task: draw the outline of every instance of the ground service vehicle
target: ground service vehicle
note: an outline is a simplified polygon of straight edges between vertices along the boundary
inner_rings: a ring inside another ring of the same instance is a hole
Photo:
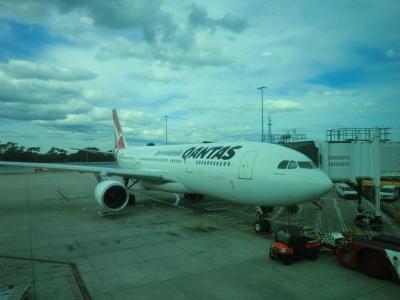
[[[392,279],[399,282],[400,270],[400,238],[386,235],[379,235],[371,238],[359,237],[348,239],[344,239],[337,244],[336,249],[336,253],[338,262],[343,265],[350,268],[355,269],[361,268],[363,272],[369,276],[382,279]]]
[[[379,195],[380,195],[380,199],[385,200],[389,200],[393,201],[397,199],[399,196],[399,187],[395,185],[386,185],[381,187]]]
[[[375,216],[372,212],[368,211],[361,210],[356,216],[354,220],[354,223],[361,228],[363,228],[369,230],[377,231],[381,231],[383,227],[383,223],[381,219],[381,218]]]
[[[272,259],[279,259],[283,264],[287,265],[291,264],[294,260],[298,259],[307,258],[311,260],[315,260],[318,258],[321,246],[320,243],[312,238],[305,235],[304,230],[302,226],[288,225],[282,225],[274,234],[274,241],[270,247],[269,254]]]
[[[337,193],[340,197],[347,199],[356,199],[358,196],[357,192],[345,183],[337,183],[335,186]]]

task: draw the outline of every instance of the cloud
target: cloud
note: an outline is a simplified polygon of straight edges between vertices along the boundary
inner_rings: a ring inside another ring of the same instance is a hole
[[[80,18],[80,21],[85,24],[88,25],[92,25],[96,22],[95,21],[92,17],[88,16],[84,16]]]
[[[57,127],[65,127],[72,126],[72,127],[85,125],[90,124],[91,120],[89,116],[85,114],[68,114],[62,119],[58,119],[49,121],[47,120],[35,120],[34,119],[33,124],[37,124],[44,125],[50,124]]]
[[[332,96],[341,96],[350,97],[354,97],[359,95],[359,91],[355,90],[339,90],[336,89],[332,90],[327,90],[323,91],[322,95],[325,96],[331,97]]]
[[[67,132],[95,133],[99,132],[110,131],[112,130],[112,118],[111,109],[103,107],[89,107],[91,108],[67,112],[57,115],[57,118],[45,119],[32,119],[32,124],[43,126],[50,129]],[[135,109],[119,109],[118,113],[124,135],[131,135],[139,139],[144,139],[146,136],[144,132],[154,131],[154,125],[159,125],[154,122],[155,118],[151,114]]]
[[[61,103],[32,103],[10,102],[0,103],[0,118],[12,120],[18,120],[31,121],[35,120],[52,121],[65,118],[66,115],[76,113],[80,113],[85,114],[89,111],[91,107],[85,101],[77,99],[71,99]]]
[[[4,62],[3,67],[12,67],[8,59],[28,61],[35,65],[35,72],[21,68],[22,75],[17,75],[16,70],[0,72],[0,109],[4,124],[23,123],[14,120],[40,120],[49,122],[34,125],[35,130],[55,131],[62,139],[62,132],[73,132],[84,142],[90,137],[85,130],[92,130],[91,138],[107,135],[107,141],[112,141],[112,124],[109,111],[115,106],[120,109],[129,141],[146,141],[146,133],[160,141],[164,138],[162,115],[169,114],[170,142],[196,142],[206,139],[215,140],[259,140],[260,95],[257,86],[268,85],[264,112],[279,115],[274,121],[274,133],[302,125],[305,130],[323,133],[323,128],[331,123],[368,127],[371,121],[390,124],[398,122],[399,68],[398,52],[400,48],[395,28],[400,28],[400,7],[396,1],[387,0],[384,5],[370,1],[319,3],[306,0],[293,3],[290,10],[279,1],[206,1],[193,5],[193,1],[106,1],[28,0],[22,1],[0,1],[0,62]],[[89,70],[98,76],[92,79],[68,80],[60,74],[60,66],[66,66],[70,72],[70,78],[77,76],[79,70]],[[364,109],[354,109],[353,102],[358,108],[369,101],[376,104]],[[54,68],[59,80],[48,70],[44,73],[40,67]],[[372,117],[359,118],[361,112]],[[87,120],[79,115],[88,115]],[[33,123],[26,122],[25,128]],[[383,106],[388,112],[381,112]],[[124,109],[130,112],[124,116]]]
[[[190,14],[188,18],[190,24],[195,27],[201,27],[208,28],[214,31],[218,27],[220,27],[233,32],[238,33],[243,32],[249,25],[247,19],[231,13],[226,13],[222,18],[216,19],[210,18],[205,8],[194,5],[192,5],[192,9]]]
[[[45,0],[40,1],[34,0],[25,0],[23,5],[15,5],[15,1],[11,1],[3,0],[0,5],[0,11],[2,11],[2,15],[10,18],[23,19],[36,22],[51,18],[54,13],[62,15],[73,14],[77,12],[81,12],[85,22],[89,21],[88,16],[99,26],[111,30],[137,30],[141,32],[147,41],[154,41],[158,36],[165,39],[174,32],[175,26],[170,17],[163,8],[162,1],[156,0],[152,1],[140,0],[131,1],[127,0],[113,1],[104,0],[92,1]]]
[[[386,57],[391,58],[395,58],[400,57],[400,51],[397,51],[393,49],[388,49],[390,50],[387,50],[385,54],[386,54]]]
[[[101,47],[96,56],[97,59],[101,61],[105,61],[113,59],[123,59],[134,58],[153,62],[155,61],[159,63],[170,64],[177,66],[189,66],[193,67],[216,66],[225,66],[234,65],[237,63],[235,57],[223,47],[222,47],[217,43],[210,43],[205,36],[198,36],[193,44],[187,49],[183,49],[173,45],[167,45],[155,47],[145,42],[141,43],[134,43],[123,37],[118,37],[112,42]]]
[[[219,42],[215,29],[220,28],[229,31],[231,35],[240,33],[249,27],[247,19],[236,14],[223,12],[219,18],[211,18],[205,8],[192,5],[178,13],[173,10],[162,1],[154,1],[138,0],[133,2],[128,0],[114,1],[86,1],[44,0],[40,1],[26,0],[23,6],[17,6],[11,1],[4,1],[0,6],[3,16],[28,22],[33,21],[50,32],[67,37],[70,42],[86,42],[88,47],[101,45],[96,57],[102,62],[114,58],[125,59],[134,57],[141,60],[157,60],[175,65],[208,66],[218,66],[235,65],[237,61],[236,57]],[[112,40],[112,43],[98,43],[99,40]]]
[[[272,55],[272,53],[267,51],[263,51],[265,52],[260,53],[261,56],[268,57]]]
[[[264,108],[267,113],[272,113],[270,114],[286,112],[297,111],[303,110],[303,106],[297,102],[289,100],[267,100],[265,101],[264,102]]]
[[[352,106],[356,108],[360,108],[371,109],[376,106],[376,103],[373,101],[369,100],[369,101],[356,102],[352,103]]]
[[[81,94],[81,88],[77,85],[63,82],[53,81],[29,80],[19,80],[10,78],[0,74],[0,103],[5,102],[37,103],[47,103],[49,102],[55,104],[73,98],[78,98]]]
[[[164,64],[162,64],[159,62],[153,62],[155,63],[151,63],[141,72],[137,72],[136,74],[142,78],[146,80],[162,82],[166,82],[168,83],[178,79],[182,77],[181,72],[178,71],[168,67]]]
[[[8,63],[0,64],[0,70],[4,73],[11,77],[19,79],[32,79],[47,80],[70,81],[77,81],[94,79],[97,75],[90,71],[86,70],[75,69],[55,67],[50,66],[36,63],[24,60],[9,60]]]

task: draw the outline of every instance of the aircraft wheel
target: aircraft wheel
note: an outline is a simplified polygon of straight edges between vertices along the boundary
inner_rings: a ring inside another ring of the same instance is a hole
[[[254,227],[253,225],[254,230],[256,233],[260,233],[265,232],[264,226],[262,222],[258,221],[257,221],[254,223]]]
[[[255,232],[258,233],[262,233],[269,232],[271,228],[271,225],[269,221],[265,220],[263,221],[257,221],[255,222],[253,227]]]
[[[364,273],[369,276],[377,278],[384,279],[388,278],[390,275],[390,267],[387,260],[383,255],[378,252],[374,251],[368,251],[362,255],[361,262],[361,267]]]

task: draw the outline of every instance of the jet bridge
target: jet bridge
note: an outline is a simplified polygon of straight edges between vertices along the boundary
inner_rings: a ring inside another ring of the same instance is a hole
[[[319,144],[320,162],[320,166],[330,177],[333,181],[343,181],[343,180],[355,182],[357,178],[400,178],[400,142],[390,142],[388,128],[366,128],[360,129],[354,128],[345,128],[343,129],[333,129],[327,131],[327,137],[326,141]]]
[[[338,129],[331,129],[326,131],[326,140],[322,142],[307,141],[285,144],[285,146],[292,148],[301,152],[306,155],[311,159],[335,182],[347,182],[354,186],[361,185],[363,179],[369,179],[373,181],[375,193],[375,216],[379,219],[381,215],[379,191],[381,186],[381,180],[400,181],[400,142],[390,142],[390,128],[342,128]]]

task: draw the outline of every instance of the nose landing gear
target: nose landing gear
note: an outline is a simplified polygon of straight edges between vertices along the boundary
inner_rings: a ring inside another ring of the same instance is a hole
[[[268,215],[268,213],[272,211],[274,209],[267,207],[269,208],[262,206],[264,207],[256,207],[256,220],[253,227],[255,232],[258,233],[267,233],[271,231],[271,222],[267,219]]]

